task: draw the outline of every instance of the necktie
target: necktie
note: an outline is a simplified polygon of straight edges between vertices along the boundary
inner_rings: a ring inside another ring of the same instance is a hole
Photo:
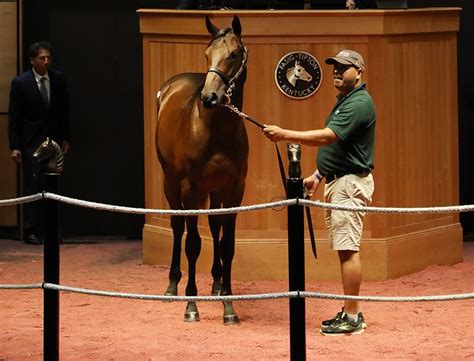
[[[39,89],[44,103],[47,108],[49,104],[49,100],[45,83],[46,79],[45,77],[41,77],[40,80],[40,87]]]

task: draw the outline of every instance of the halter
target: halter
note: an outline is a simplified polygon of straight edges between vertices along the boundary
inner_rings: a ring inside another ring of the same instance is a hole
[[[242,62],[238,70],[233,77],[231,77],[225,74],[220,70],[216,68],[209,68],[206,73],[215,73],[220,76],[227,88],[226,96],[230,98],[232,96],[233,90],[235,87],[235,83],[236,81],[242,73],[245,68],[247,61],[248,55],[248,51],[246,46],[241,38],[239,38],[240,43],[243,48],[243,53]],[[211,42],[209,46],[218,39],[224,36],[233,29],[227,28],[218,32],[215,37]]]

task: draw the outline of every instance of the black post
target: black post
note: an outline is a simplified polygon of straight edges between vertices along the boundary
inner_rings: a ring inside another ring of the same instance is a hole
[[[60,238],[59,231],[59,205],[57,201],[46,199],[43,200],[44,238],[44,282],[47,283],[59,284],[60,264],[60,249],[59,242]],[[44,338],[43,342],[44,354],[44,360],[59,360],[59,290],[44,289]],[[59,182],[60,174],[56,173],[44,173],[44,190],[51,193],[59,194]]]
[[[289,275],[289,291],[305,291],[305,286],[304,238],[304,217],[303,206],[299,205],[293,205],[288,207],[288,253]],[[289,303],[290,319],[290,352],[291,360],[306,360],[305,303],[305,298],[291,298]],[[298,198],[303,199],[303,182],[301,178],[300,157],[300,147],[296,144],[288,144],[289,168],[289,177],[287,181],[287,195],[288,199]]]

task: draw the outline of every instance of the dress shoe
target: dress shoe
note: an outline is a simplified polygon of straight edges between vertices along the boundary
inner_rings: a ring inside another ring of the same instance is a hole
[[[33,234],[29,234],[24,241],[26,244],[37,245],[42,245],[43,243],[43,241],[37,236]]]

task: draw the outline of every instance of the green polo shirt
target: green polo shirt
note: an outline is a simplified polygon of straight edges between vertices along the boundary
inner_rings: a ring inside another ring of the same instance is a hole
[[[318,151],[317,162],[317,166],[321,175],[336,174],[357,173],[374,168],[373,167],[376,114],[373,100],[367,91],[365,83],[355,89],[346,96],[342,95],[338,95],[338,100],[332,111],[326,121],[326,127],[330,128],[338,136],[337,140],[328,146],[320,147]]]

